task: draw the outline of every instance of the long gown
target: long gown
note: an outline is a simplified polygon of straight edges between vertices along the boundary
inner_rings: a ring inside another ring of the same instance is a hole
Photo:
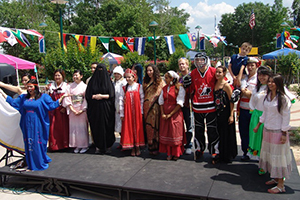
[[[19,111],[21,114],[20,126],[23,133],[23,137],[25,146],[26,161],[30,170],[44,170],[48,168],[48,163],[52,161],[47,154],[47,144],[49,136],[49,117],[48,112],[55,109],[60,105],[58,101],[53,101],[48,94],[42,94],[40,98],[36,100],[34,99],[26,99],[26,94],[21,94],[17,99],[12,99],[8,95],[6,100],[9,104]]]
[[[75,81],[68,86],[67,93],[71,96],[64,98],[64,102],[62,106],[67,107],[67,113],[69,116],[69,147],[86,148],[87,148],[89,143],[88,130],[88,123],[87,116],[85,111],[87,106],[87,101],[86,103],[85,96],[86,84],[81,81],[78,85]],[[69,109],[68,105],[72,105],[75,110],[77,111],[84,110],[84,112],[79,115],[76,115]]]
[[[133,85],[128,87],[126,93],[125,91],[126,86],[123,87],[123,92],[120,98],[120,107],[121,117],[124,116],[124,119],[122,125],[122,134],[120,143],[124,150],[129,149],[136,147],[145,146],[144,137],[143,127],[142,110],[141,101],[143,101],[144,96],[142,90],[140,89],[141,85],[137,83],[133,83]]]
[[[69,147],[69,118],[67,114],[66,109],[62,106],[60,106],[54,110],[49,112],[50,122],[49,139],[49,143],[48,150],[53,151],[64,149]],[[56,83],[52,83],[49,88],[50,92],[50,96],[51,96],[53,100],[58,100],[61,96],[67,92],[67,83],[63,82],[58,86],[57,87]],[[65,110],[62,113],[61,110]]]
[[[150,152],[159,151],[159,132],[160,112],[160,108],[158,103],[158,99],[162,89],[165,85],[163,81],[162,80],[156,89],[152,81],[150,84],[144,84],[144,92],[145,96],[143,110],[144,108],[144,120],[145,126],[144,124],[145,129],[144,129],[147,140],[149,153]]]
[[[114,129],[115,123],[115,106],[114,104],[115,92],[113,84],[110,79],[108,72],[106,71],[106,67],[101,64],[97,66],[97,67],[93,75],[88,84],[86,92],[86,97],[88,105],[87,113],[93,139],[95,146],[99,149],[101,153],[105,153],[105,151],[113,145],[115,141]],[[102,95],[108,94],[109,98],[100,100],[92,99],[92,96],[97,94],[104,94]]]
[[[122,122],[120,116],[120,105],[119,101],[121,90],[123,90],[123,86],[125,86],[127,82],[126,81],[123,77],[122,79],[115,82],[114,81],[115,91],[115,110],[116,108],[115,115],[115,132],[121,133],[122,127]]]
[[[183,153],[184,149],[185,135],[184,123],[183,114],[180,108],[176,113],[173,114],[170,118],[166,120],[161,118],[160,121],[159,138],[160,136],[159,152],[168,154],[168,156],[173,156],[180,157]],[[160,103],[158,104],[163,105],[163,110],[166,115],[171,113],[178,104],[177,97],[175,91],[175,86],[166,85],[162,90],[161,96],[163,97],[163,101],[158,102]],[[184,98],[184,94],[181,101],[183,106]],[[169,86],[169,91],[168,89]]]
[[[228,124],[228,120],[230,116],[230,102],[227,93],[222,89],[220,89],[215,91],[214,90],[216,108],[217,112],[217,129],[220,137],[218,150],[219,148],[219,157],[221,161],[225,162],[229,162],[236,157],[237,153],[236,131],[235,128],[235,119],[232,124]]]

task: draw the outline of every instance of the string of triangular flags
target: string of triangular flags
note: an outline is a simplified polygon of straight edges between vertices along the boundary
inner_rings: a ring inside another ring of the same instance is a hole
[[[63,33],[63,41],[64,49],[67,50],[67,36],[72,36],[78,42],[79,48],[90,47],[92,51],[96,49],[97,37],[99,39],[108,52],[109,50],[109,43],[112,38],[116,43],[117,43],[119,47],[125,50],[133,51],[137,51],[139,55],[143,55],[147,38],[149,42],[155,39],[152,37],[118,37],[96,36],[81,35],[75,34],[71,34]],[[38,36],[39,48],[40,53],[45,53],[45,40],[44,36],[35,30],[31,29],[13,29],[4,27],[0,27],[0,43],[4,42],[8,42],[12,46],[18,43],[24,47],[31,46],[24,34],[27,34],[33,36]],[[226,46],[227,44],[224,36],[212,35],[201,34],[199,41],[199,50],[205,50],[205,38],[216,48],[219,41],[223,42]],[[187,33],[178,35],[181,40],[187,49],[195,49],[197,45],[197,38],[195,33]],[[166,42],[168,47],[169,53],[172,54],[175,52],[174,35],[164,36]],[[160,38],[160,36],[155,37],[156,40]],[[58,33],[59,37],[60,39],[60,33]]]

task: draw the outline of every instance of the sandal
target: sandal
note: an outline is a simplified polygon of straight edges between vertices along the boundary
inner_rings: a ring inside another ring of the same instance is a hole
[[[268,189],[268,192],[274,194],[283,193],[287,192],[285,191],[285,187],[281,188],[277,186],[274,187],[270,189]]]
[[[274,179],[272,179],[264,183],[267,185],[271,185],[278,184],[278,182]]]
[[[173,156],[173,160],[176,161],[180,158],[176,156]]]

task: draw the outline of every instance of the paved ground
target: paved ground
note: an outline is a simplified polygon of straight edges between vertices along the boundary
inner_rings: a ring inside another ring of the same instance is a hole
[[[37,199],[41,200],[45,199],[50,200],[48,199],[54,200],[58,200],[69,199],[67,200],[76,199],[97,199],[101,200],[104,198],[102,198],[82,192],[74,190],[70,191],[72,192],[72,197],[60,197],[60,196],[41,194],[34,191],[36,190],[28,191],[22,191],[22,188],[15,188],[11,189],[3,188],[0,187],[0,199],[21,200],[27,200]],[[290,123],[293,129],[300,127],[300,103],[299,99],[297,99],[295,104],[292,105],[291,112],[291,118]],[[298,172],[300,172],[300,146],[296,146],[292,147],[294,155],[295,156],[298,168]],[[1,145],[0,148],[0,156],[4,155],[6,151]],[[240,146],[240,140],[239,133],[237,130],[237,141]],[[0,167],[4,166],[4,161],[0,162]],[[11,159],[10,162],[12,161]]]

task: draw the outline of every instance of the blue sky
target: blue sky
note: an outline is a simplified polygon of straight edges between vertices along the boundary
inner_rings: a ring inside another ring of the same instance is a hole
[[[243,3],[255,2],[255,0],[245,0],[243,1],[231,0],[178,0],[170,0],[170,7],[177,7],[185,10],[191,15],[187,23],[187,26],[190,27],[190,32],[196,32],[194,28],[198,25],[202,26],[201,32],[210,35],[214,33],[215,16],[216,18],[217,25],[220,20],[222,14],[229,13],[233,13],[236,6]],[[283,0],[283,6],[291,8],[293,0]],[[263,1],[256,0],[256,2],[262,2],[265,4],[269,4],[273,6],[274,0],[261,0]]]

